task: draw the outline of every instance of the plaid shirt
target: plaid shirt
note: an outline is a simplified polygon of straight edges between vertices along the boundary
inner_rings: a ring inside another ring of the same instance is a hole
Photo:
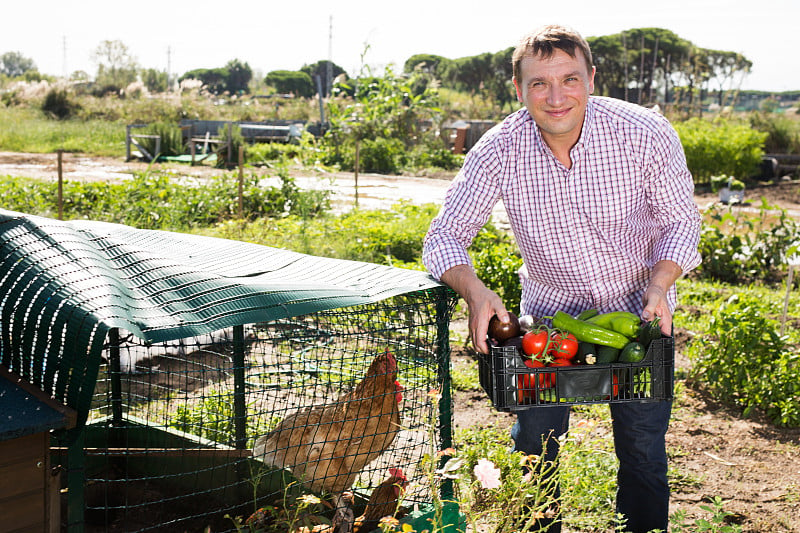
[[[523,286],[520,313],[549,317],[558,309],[572,314],[593,307],[603,312],[626,309],[639,314],[643,308],[642,299],[653,265],[660,260],[672,260],[686,272],[701,263],[697,249],[701,219],[693,197],[693,183],[678,135],[666,119],[656,112],[615,99],[590,96],[580,138],[571,151],[572,169],[567,169],[552,154],[527,110],[521,108],[485,134],[467,155],[462,169],[452,182],[443,205],[425,237],[423,260],[430,273],[438,279],[450,267],[471,262],[466,250],[489,217],[496,202],[502,199],[525,264],[519,271]],[[673,310],[676,298],[674,285],[667,296]]]

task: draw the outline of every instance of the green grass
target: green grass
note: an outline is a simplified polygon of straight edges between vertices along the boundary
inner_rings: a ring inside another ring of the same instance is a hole
[[[53,153],[60,149],[67,152],[88,153],[100,156],[120,157],[125,155],[125,124],[103,120],[87,120],[69,119],[60,121],[47,118],[39,109],[20,107],[0,108],[0,147],[1,151],[40,153]]]

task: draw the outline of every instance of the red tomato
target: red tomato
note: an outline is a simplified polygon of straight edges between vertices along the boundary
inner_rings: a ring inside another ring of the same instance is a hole
[[[556,357],[552,362],[547,365],[549,367],[555,367],[572,366],[572,363],[570,359],[561,357]],[[548,377],[551,387],[556,385],[556,372],[551,372]]]
[[[536,374],[523,374],[518,376],[518,386],[520,403],[524,403],[523,397],[535,396],[537,380],[539,390],[551,387],[551,373],[540,373]],[[530,368],[542,368],[546,365],[541,361],[537,359],[524,359],[525,365]]]
[[[619,398],[619,380],[617,375],[616,374],[612,374],[612,394],[613,394],[612,398]],[[610,399],[607,395],[604,399]]]
[[[522,340],[522,349],[525,354],[530,357],[540,359],[543,355],[548,342],[549,334],[547,330],[541,330],[537,331],[529,331],[524,334]]]
[[[549,352],[556,360],[561,359],[565,359],[570,360],[575,357],[578,351],[578,342],[574,335],[570,333],[564,334],[557,333],[552,336],[553,343]]]

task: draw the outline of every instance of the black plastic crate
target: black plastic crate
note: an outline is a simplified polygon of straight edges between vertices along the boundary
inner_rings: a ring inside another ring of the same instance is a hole
[[[503,411],[514,411],[537,407],[602,403],[646,402],[673,399],[674,371],[674,345],[672,336],[651,341],[644,359],[637,363],[621,363],[531,368],[525,365],[523,357],[515,346],[492,347],[489,355],[479,354],[479,376],[481,385],[488,395],[496,409]]]

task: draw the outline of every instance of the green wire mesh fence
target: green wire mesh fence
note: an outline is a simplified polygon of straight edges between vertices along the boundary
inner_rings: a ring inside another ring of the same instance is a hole
[[[379,513],[425,522],[425,509],[435,497],[451,498],[448,486],[430,486],[436,451],[451,444],[448,325],[456,300],[453,292],[420,272],[317,258],[240,243],[86,222],[62,223],[0,210],[0,242],[4,272],[0,282],[0,363],[78,411],[78,428],[53,435],[53,463],[64,465],[64,520],[68,531],[235,531],[237,516],[260,530],[288,531],[302,524],[319,529],[331,520],[350,519],[361,532],[376,528]]]

